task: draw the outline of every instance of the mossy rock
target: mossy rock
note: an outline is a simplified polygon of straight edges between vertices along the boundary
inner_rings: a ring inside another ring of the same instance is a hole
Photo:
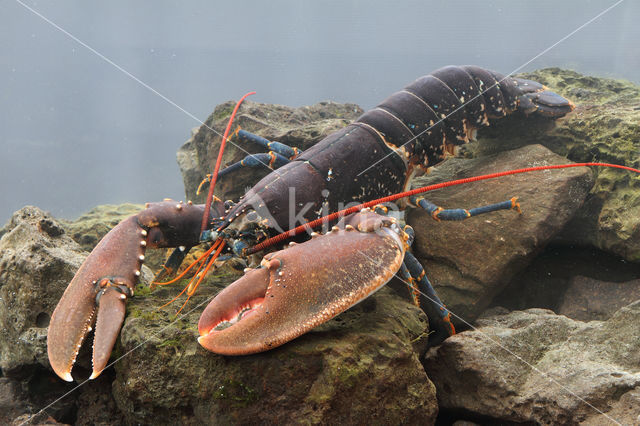
[[[467,157],[477,157],[539,143],[574,162],[606,162],[636,168],[640,168],[640,86],[627,81],[587,76],[574,71],[552,68],[547,68],[518,76],[537,81],[575,103],[575,110],[561,119],[553,121],[540,117],[519,117],[515,115],[506,119],[498,120],[489,128],[481,129],[478,141],[464,147],[463,152]],[[562,243],[593,246],[632,261],[640,261],[640,175],[633,172],[607,168],[593,168],[597,180],[584,204],[558,238]]]
[[[119,223],[126,218],[139,212],[146,207],[142,204],[125,203],[116,205],[112,204],[100,205],[83,214],[73,221],[65,220],[60,221],[67,234],[79,244],[85,250],[90,252],[105,235]],[[167,250],[158,250],[155,249],[146,251],[145,258],[145,265],[154,271],[158,271],[163,263]]]
[[[178,317],[174,315],[184,301],[182,297],[169,306],[160,308],[181,291],[183,285],[166,286],[145,297],[134,297],[128,305],[128,314],[116,353],[124,354],[136,349],[126,360],[115,364],[117,375],[113,388],[118,407],[129,423],[151,424],[160,419],[167,423],[194,424],[246,424],[265,423],[310,424],[359,423],[366,418],[372,424],[406,423],[411,424],[432,424],[438,411],[433,387],[418,358],[426,351],[427,321],[423,313],[409,302],[407,289],[384,288],[362,303],[305,335],[271,351],[248,356],[226,357],[207,352],[197,342],[197,324],[200,313],[211,297],[241,274],[224,266],[205,280]]]

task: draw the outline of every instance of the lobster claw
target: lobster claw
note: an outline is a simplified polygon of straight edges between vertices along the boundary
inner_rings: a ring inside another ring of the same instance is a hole
[[[199,343],[212,352],[227,355],[243,355],[265,351],[286,343],[334,317],[367,297],[387,283],[401,266],[406,248],[402,233],[392,220],[370,212],[361,212],[347,217],[329,232],[300,244],[291,245],[286,249],[266,255],[260,268],[248,271],[244,276],[227,287],[214,298],[203,312],[198,325],[200,334]]]
[[[130,217],[119,224],[108,233],[85,260],[65,291],[52,315],[47,338],[48,354],[51,367],[62,378],[67,381],[72,381],[71,370],[83,341],[95,322],[96,312],[96,298],[100,306],[97,310],[98,324],[94,338],[94,342],[115,342],[124,316],[124,302],[127,296],[131,294],[140,271],[146,244],[146,231],[139,226],[135,217]],[[111,347],[105,348],[108,343],[100,343],[94,346],[92,378],[97,377],[105,366],[111,351]],[[131,237],[137,233],[139,238]],[[140,241],[145,241],[143,246]]]
[[[50,365],[59,377],[67,381],[73,381],[71,370],[84,340],[95,323],[92,379],[98,376],[106,366],[124,319],[126,299],[133,295],[135,285],[138,280],[147,247],[165,247],[192,246],[198,243],[204,206],[165,201],[148,205],[147,209],[122,221],[105,236],[85,260],[65,291],[52,315],[48,331],[47,346]]]

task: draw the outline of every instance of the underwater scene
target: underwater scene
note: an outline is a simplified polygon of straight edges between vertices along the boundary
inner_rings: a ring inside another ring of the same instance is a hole
[[[0,48],[0,148],[0,424],[195,424],[640,425],[640,26],[640,3],[627,0],[551,2],[324,1],[320,2],[113,2],[97,4],[8,0],[2,4]]]

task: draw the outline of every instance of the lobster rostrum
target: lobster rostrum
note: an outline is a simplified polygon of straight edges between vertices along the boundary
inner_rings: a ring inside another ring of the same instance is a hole
[[[93,348],[93,379],[105,368],[124,319],[126,298],[133,296],[147,247],[179,247],[166,262],[169,270],[179,264],[188,248],[209,241],[211,257],[245,257],[262,249],[261,240],[339,210],[346,204],[381,198],[407,189],[413,176],[442,161],[460,145],[475,138],[476,129],[516,111],[556,118],[573,111],[572,103],[533,81],[509,77],[474,66],[449,66],[420,78],[340,130],[335,132],[302,153],[290,147],[240,131],[237,136],[266,146],[271,152],[251,155],[221,172],[230,173],[239,168],[267,164],[276,169],[253,186],[237,203],[215,201],[202,205],[170,201],[148,204],[145,210],[121,222],[107,234],[86,259],[66,289],[52,316],[48,333],[48,355],[53,370],[63,379],[73,381],[71,370],[80,347],[91,328],[95,328]],[[231,355],[248,354],[275,348],[328,320],[375,292],[397,273],[416,286],[415,297],[429,317],[435,344],[454,332],[447,311],[436,296],[419,263],[408,250],[414,237],[412,229],[385,215],[383,206],[352,213],[331,222],[331,230],[322,235],[313,233],[311,239],[265,255],[258,268],[246,269],[245,275],[219,293],[204,310],[198,325],[201,345],[212,352]],[[495,210],[520,208],[514,199],[469,210],[446,210],[413,195],[407,203],[428,210],[436,220],[458,220]]]

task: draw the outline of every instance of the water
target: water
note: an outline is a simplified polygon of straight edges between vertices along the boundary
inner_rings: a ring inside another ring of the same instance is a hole
[[[478,2],[466,1],[430,5],[426,2],[343,1],[337,2],[238,2],[223,5],[206,2],[112,2],[94,5],[72,0],[53,3],[27,1],[30,6],[203,121],[217,104],[256,89],[255,101],[299,106],[329,99],[340,102],[355,102],[367,109],[418,76],[448,64],[472,63],[505,73],[516,69],[615,2],[541,1],[515,6],[509,1]],[[0,196],[0,224],[23,205],[32,204],[52,212],[55,216],[72,218],[98,204],[159,200],[165,197],[184,198],[182,182],[174,157],[177,149],[199,123],[14,1],[8,0],[2,3],[0,50]],[[640,12],[640,2],[625,1],[522,69],[526,71],[551,66],[568,67],[587,74],[627,79],[640,83],[640,31],[636,22]]]

